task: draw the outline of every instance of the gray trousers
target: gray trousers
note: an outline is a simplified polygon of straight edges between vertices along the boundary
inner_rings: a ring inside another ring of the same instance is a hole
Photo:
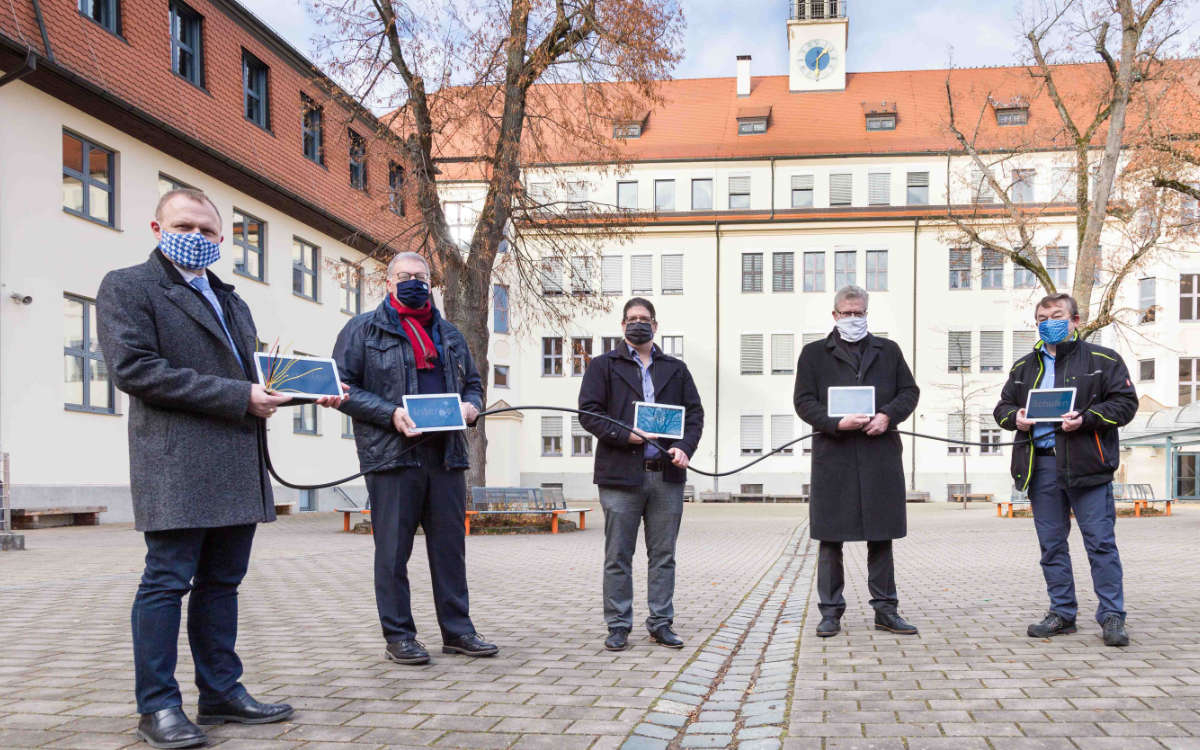
[[[600,486],[598,495],[604,512],[605,532],[605,558],[603,578],[603,608],[607,627],[633,629],[633,598],[632,559],[640,527],[644,520],[646,549],[648,561],[647,592],[648,616],[644,624],[651,633],[664,625],[671,625],[674,617],[673,598],[675,583],[675,549],[683,508],[683,485],[664,482],[661,472],[644,472],[641,487]]]
[[[846,606],[844,595],[843,542],[821,541],[819,547],[817,581],[820,613],[824,617],[842,618]],[[867,541],[868,587],[871,597],[870,604],[878,612],[886,614],[897,613],[898,599],[894,576],[894,560],[891,540]]]

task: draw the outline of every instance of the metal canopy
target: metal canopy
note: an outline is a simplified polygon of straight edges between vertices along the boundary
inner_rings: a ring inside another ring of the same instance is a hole
[[[1169,497],[1178,497],[1174,473],[1178,456],[1184,447],[1200,444],[1200,403],[1192,403],[1187,405],[1138,414],[1121,432],[1121,447],[1162,447],[1166,449],[1165,466],[1166,482],[1165,486]]]

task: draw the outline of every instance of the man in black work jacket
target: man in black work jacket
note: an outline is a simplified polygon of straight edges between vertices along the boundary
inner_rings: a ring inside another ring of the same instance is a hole
[[[610,633],[604,647],[612,652],[626,649],[633,622],[633,590],[631,564],[639,528],[644,518],[648,565],[648,617],[645,624],[653,640],[668,648],[682,648],[684,642],[672,631],[676,542],[683,509],[683,487],[690,457],[694,454],[702,433],[704,416],[700,398],[689,370],[682,361],[663,353],[652,341],[658,327],[653,304],[643,298],[632,298],[624,305],[622,321],[624,340],[613,350],[593,359],[585,372],[578,399],[580,410],[606,415],[628,426],[634,422],[635,401],[685,406],[684,434],[682,440],[658,439],[667,449],[666,454],[637,434],[601,418],[581,414],[580,425],[599,439],[594,461],[594,477],[605,516],[605,557],[603,591],[604,616]]]
[[[1034,309],[1040,338],[1033,350],[1014,363],[993,416],[1003,429],[1029,432],[1030,438],[1013,447],[1011,470],[1016,489],[1029,495],[1041,552],[1041,564],[1050,600],[1050,610],[1041,622],[1028,626],[1028,636],[1042,638],[1076,632],[1077,603],[1068,544],[1071,512],[1076,517],[1089,559],[1093,584],[1099,603],[1096,615],[1106,646],[1127,646],[1123,597],[1123,571],[1115,539],[1115,507],[1111,483],[1119,462],[1119,428],[1131,421],[1139,404],[1126,366],[1117,352],[1080,339],[1077,330],[1080,320],[1075,299],[1063,293],[1045,296]],[[1075,409],[1065,414],[1059,430],[1052,423],[1027,421],[1025,407],[1030,389],[1075,387]]]

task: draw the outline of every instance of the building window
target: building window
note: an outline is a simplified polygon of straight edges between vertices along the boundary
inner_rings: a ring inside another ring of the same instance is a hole
[[[713,207],[713,179],[693,179],[691,182],[691,206],[692,210],[711,210]]]
[[[341,414],[341,437],[344,439],[354,439],[353,420],[348,414]]]
[[[856,284],[856,251],[835,251],[835,288],[840,289],[846,286]]]
[[[867,250],[866,255],[866,290],[871,291],[886,291],[888,287],[888,250]]]
[[[591,360],[593,339],[590,337],[576,337],[571,340],[572,355],[571,360],[571,372],[572,376],[582,376]]]
[[[1010,189],[1010,201],[1017,203],[1029,203],[1034,201],[1034,182],[1036,174],[1036,170],[1030,169],[1014,169],[1012,172],[1012,183]]]
[[[868,174],[868,204],[873,206],[890,205],[891,192],[890,181],[890,172],[872,172]]]
[[[500,388],[509,388],[509,365],[493,365],[493,386]]]
[[[350,183],[351,187],[365,192],[367,188],[367,166],[366,143],[365,139],[353,130],[348,130],[349,169]]]
[[[683,262],[684,256],[680,254],[665,255],[661,255],[661,282],[663,294],[682,294],[684,290],[683,281]]]
[[[1014,360],[1023,356],[1032,350],[1037,340],[1037,335],[1036,331],[1024,330],[1012,332],[1013,356]]]
[[[235,208],[232,217],[232,242],[234,249],[234,272],[260,281],[264,280],[265,227],[265,222]]]
[[[622,122],[614,123],[613,128],[613,138],[619,139],[638,138],[642,135],[643,125],[643,121],[631,121],[627,122]]]
[[[443,202],[443,212],[451,239],[459,247],[465,249],[469,248],[472,241],[478,217],[474,204],[468,201]]]
[[[896,129],[897,118],[895,114],[868,114],[866,117],[866,130],[871,131],[894,130]]]
[[[631,257],[631,290],[633,294],[647,295],[652,294],[653,287],[652,278],[652,263],[653,257],[649,255],[636,255]]]
[[[562,456],[562,416],[542,416],[541,420],[542,456]]]
[[[120,34],[121,30],[120,19],[120,9],[119,0],[79,0],[78,8],[80,13],[114,34]]]
[[[301,93],[302,133],[303,155],[309,160],[323,165],[323,109],[305,94]]]
[[[771,416],[771,448],[778,448],[791,441],[794,436],[794,417],[790,414],[777,414]],[[789,446],[779,451],[779,455],[793,455],[795,447]]]
[[[399,216],[405,216],[405,208],[403,194],[405,171],[403,166],[394,162],[389,162],[389,207],[392,212]]]
[[[295,237],[293,237],[293,291],[296,295],[316,301],[319,299],[319,247]]]
[[[1021,126],[1027,124],[1028,120],[1028,109],[1024,108],[1011,108],[1007,109],[997,109],[995,112],[998,126]]]
[[[637,209],[637,192],[638,183],[635,181],[622,181],[617,183],[617,205],[618,209],[633,210]]]
[[[981,289],[1003,289],[1004,255],[1001,251],[985,248],[981,252]]]
[[[1143,360],[1139,360],[1138,364],[1139,382],[1154,382],[1156,375],[1156,360],[1152,359],[1147,359]]]
[[[660,337],[662,353],[682,360],[684,356],[684,348],[683,346],[684,340],[682,335],[674,335],[670,336],[664,336]]]
[[[795,358],[794,345],[795,335],[791,333],[771,334],[771,374],[791,374],[794,370]]]
[[[607,255],[601,257],[602,294],[607,295],[619,295],[623,293],[623,257],[618,255]]]
[[[927,205],[929,202],[929,172],[908,172],[906,178],[906,203],[909,205]]]
[[[564,294],[564,268],[561,259],[552,258],[543,260],[538,265],[538,272],[541,289],[543,296],[559,296]]]
[[[357,315],[361,313],[362,283],[362,269],[357,265],[348,261],[343,261],[340,268],[339,282],[340,311],[352,315]]]
[[[949,331],[948,336],[948,372],[955,373],[971,371],[971,333],[967,331]]]
[[[744,135],[760,134],[767,132],[768,122],[767,117],[756,117],[752,118],[740,118],[737,120],[738,124],[738,135]]]
[[[805,252],[803,256],[803,292],[825,292],[825,252]]]
[[[95,301],[71,295],[64,295],[65,336],[64,341],[64,380],[65,390],[64,405],[69,409],[115,414],[115,391],[107,372],[106,364],[98,343]]]
[[[740,372],[744,375],[759,375],[763,373],[763,334],[742,334],[740,349]]]
[[[971,248],[951,248],[949,252],[949,289],[971,289]]]
[[[242,55],[244,107],[244,115],[246,119],[264,129],[270,129],[268,67],[251,53],[243,50]]]
[[[763,292],[763,252],[748,252],[742,254],[742,280],[741,289],[743,293],[750,292]]]
[[[1014,264],[1014,289],[1031,289],[1037,287],[1037,279],[1033,271],[1022,266]]]
[[[973,169],[971,175],[972,200],[976,203],[992,203],[994,200],[994,193],[992,185],[990,172],[986,173],[982,170],[977,169]]]
[[[740,415],[740,455],[761,455],[763,451],[763,415]]]
[[[509,316],[509,296],[507,286],[497,284],[493,286],[493,332],[498,333],[510,333]]]
[[[1045,268],[1057,289],[1064,289],[1068,284],[1069,249],[1064,246],[1047,247],[1047,256]]]
[[[318,510],[318,490],[312,489],[302,489],[298,491],[298,510],[301,512],[312,512]]]
[[[794,292],[794,252],[775,252],[772,256],[772,286],[773,292]]]
[[[1003,368],[1004,363],[1003,354],[1003,331],[981,331],[979,335],[980,343],[980,372],[1000,372]]]
[[[728,182],[728,208],[732,210],[743,209],[749,209],[751,206],[751,178],[747,175],[742,175],[738,176],[730,176]]]
[[[170,176],[160,172],[158,176],[158,190],[160,198],[170,191],[183,189],[195,189],[191,186]]]
[[[1200,358],[1180,358],[1178,367],[1179,381],[1178,391],[1179,397],[1178,405],[1182,406],[1195,402],[1200,394]]]
[[[840,206],[850,206],[852,203],[852,175],[848,173],[839,173],[829,175],[830,184],[829,203],[832,207]]]
[[[1156,318],[1156,279],[1152,278],[1144,278],[1139,280],[1139,310],[1140,312],[1139,323],[1145,324],[1154,322]]]
[[[602,338],[602,353],[607,353],[618,349],[622,344],[624,340],[623,337],[613,337],[607,336]],[[666,351],[664,342],[663,349]]]
[[[675,181],[671,179],[664,180],[654,180],[654,187],[655,210],[659,212],[675,211]]]
[[[969,414],[962,412],[952,412],[947,415],[947,436],[950,440],[963,441],[968,441],[969,428],[968,424]],[[949,443],[947,449],[949,455],[964,455],[970,452],[969,446]]]
[[[295,434],[318,435],[318,429],[317,404],[304,404],[294,407],[293,415],[293,431]]]
[[[178,0],[172,0],[169,11],[170,21],[172,71],[196,86],[203,87],[203,53],[202,16],[186,5]]]
[[[1200,274],[1181,274],[1179,285],[1180,292],[1179,303],[1179,314],[1180,320],[1200,320]]]
[[[814,190],[814,177],[810,174],[791,175],[791,208],[810,208],[813,206]]]
[[[115,153],[88,140],[64,130],[62,134],[62,203],[64,211],[111,227],[115,227],[114,206],[114,169]]]
[[[570,259],[572,294],[576,296],[589,296],[594,294],[594,267],[593,258],[585,256],[575,256]]]
[[[999,444],[1001,441],[1001,430],[990,423],[984,423],[979,432],[979,442],[985,444],[980,447],[979,455],[1001,455],[1002,452]]]
[[[542,376],[563,376],[563,339],[556,337],[543,337],[542,370]]]
[[[582,427],[578,416],[571,416],[572,445],[572,456],[579,456],[586,457],[593,455],[593,436]]]

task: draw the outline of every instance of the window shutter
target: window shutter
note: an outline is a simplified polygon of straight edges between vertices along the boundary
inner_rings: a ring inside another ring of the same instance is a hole
[[[559,294],[563,293],[563,265],[561,259],[550,259],[541,262],[539,270],[543,294]]]
[[[623,257],[618,255],[607,255],[602,257],[602,290],[604,294],[612,294],[619,295],[623,293],[623,278],[622,273]]]
[[[589,434],[583,427],[581,424],[578,416],[571,416],[571,432],[572,436],[585,436]]]
[[[890,205],[891,192],[890,185],[890,172],[876,172],[868,174],[868,200],[870,205]]]
[[[541,432],[543,437],[562,437],[562,416],[541,416]]]
[[[948,336],[948,363],[950,371],[954,372],[961,371],[969,371],[971,363],[971,331],[949,331]]]
[[[877,332],[872,332],[870,334],[878,338],[885,339],[889,339],[888,333],[884,331]]]
[[[1003,369],[1003,331],[980,331],[980,371],[998,371]]]
[[[585,294],[591,294],[594,288],[593,279],[593,259],[585,256],[576,256],[571,259],[572,283],[572,291],[576,293]]]
[[[1059,202],[1066,202],[1071,203],[1076,201],[1077,183],[1075,175],[1075,169],[1071,167],[1056,167],[1052,170],[1053,188],[1055,192],[1054,201]]]
[[[802,333],[802,346],[805,346],[811,343],[824,340],[828,334],[826,333]]]
[[[947,415],[947,437],[952,440],[966,441],[968,439],[967,435],[966,424],[970,417],[961,412],[952,412]]]
[[[742,334],[741,339],[740,368],[742,374],[763,374],[763,334]]]
[[[929,187],[929,172],[907,172],[907,187]]]
[[[852,202],[852,174],[830,174],[830,206],[850,205]]]
[[[814,176],[810,174],[797,174],[791,176],[791,190],[812,190],[814,186]]]
[[[551,197],[551,184],[547,182],[538,182],[536,183],[531,183],[528,188],[528,194],[535,204],[539,204],[540,210],[546,210],[540,206],[549,202]]]
[[[973,201],[980,203],[990,203],[994,201],[994,195],[990,181],[982,170],[974,169],[971,174]]]
[[[746,453],[761,453],[763,448],[763,417],[759,415],[741,415],[740,420],[741,442],[741,452]]]
[[[661,256],[661,274],[662,294],[683,293],[683,254],[674,254]]]
[[[793,439],[794,423],[794,417],[790,414],[778,414],[771,417],[771,448],[777,448]]]
[[[652,255],[639,255],[631,257],[631,272],[632,294],[652,294]]]
[[[795,360],[794,349],[794,335],[790,333],[784,334],[772,334],[771,339],[771,364],[772,373],[789,373],[793,372]]]
[[[730,194],[749,194],[751,186],[751,177],[748,175],[741,175],[737,176],[730,176],[728,182]]]
[[[1035,331],[1023,330],[1012,332],[1013,352],[1013,360],[1019,359],[1032,351],[1037,339],[1037,335]]]

